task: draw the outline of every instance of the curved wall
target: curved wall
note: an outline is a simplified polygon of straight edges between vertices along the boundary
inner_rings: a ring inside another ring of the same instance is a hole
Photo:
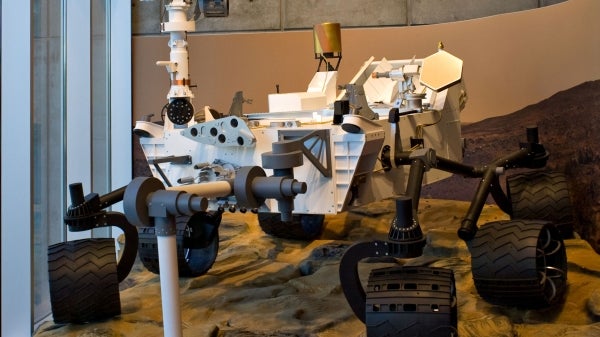
[[[190,15],[198,15],[196,22],[196,32],[209,33],[219,32],[282,31],[298,29],[311,29],[316,24],[324,22],[338,22],[344,27],[364,27],[407,26],[459,21],[537,8],[552,5],[566,0],[559,0],[395,0],[240,0],[228,1],[228,8],[226,16],[219,15],[211,16],[202,6],[206,1],[188,1],[195,6],[189,8]],[[161,16],[166,17],[164,6],[172,0],[133,0],[132,5],[132,31],[133,35],[146,34],[160,34]],[[222,5],[226,1],[220,1]]]
[[[342,28],[343,57],[339,71],[338,85],[349,81],[362,63],[370,57],[396,59],[426,56],[436,51],[438,41],[443,41],[447,51],[464,60],[464,77],[469,97],[466,109],[462,113],[461,120],[466,123],[513,112],[585,81],[600,79],[600,0],[570,0],[552,6],[471,20],[433,25],[384,28]],[[253,103],[244,105],[244,112],[267,112],[267,95],[274,92],[277,83],[281,92],[304,91],[319,63],[313,58],[312,31],[288,31],[284,32],[220,34],[190,34],[190,72],[195,98],[193,102],[197,110],[207,104],[222,112],[227,112],[234,92],[243,90],[245,98],[252,99]],[[158,36],[136,36],[132,37],[133,65],[133,102],[134,120],[152,112],[157,117],[166,100],[169,83],[165,68],[154,65],[157,60],[169,60],[168,35]]]

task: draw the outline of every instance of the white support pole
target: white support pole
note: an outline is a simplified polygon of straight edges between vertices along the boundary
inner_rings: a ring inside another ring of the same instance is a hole
[[[182,337],[181,316],[181,310],[179,293],[176,236],[171,234],[168,236],[157,236],[157,240],[159,255],[159,260],[161,291],[162,307],[164,334],[165,337]]]
[[[162,308],[164,337],[182,337],[181,314],[179,287],[179,277],[177,259],[176,231],[175,224],[167,225],[168,219],[157,217],[155,220],[157,235],[157,241],[159,260]],[[171,232],[176,232],[165,235],[167,233],[159,233],[160,228],[171,228]]]

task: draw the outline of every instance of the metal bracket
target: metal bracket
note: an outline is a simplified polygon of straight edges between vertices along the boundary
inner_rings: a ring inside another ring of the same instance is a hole
[[[296,151],[301,151],[312,164],[326,177],[332,177],[331,149],[328,130],[312,130],[307,132],[306,130],[279,130],[279,137],[283,141],[273,144],[273,150],[277,149],[277,153],[290,153]]]
[[[346,88],[346,94],[348,98],[350,106],[351,114],[354,114],[362,116],[370,120],[375,120],[379,118],[379,115],[372,110],[371,109],[368,104],[363,86],[359,85],[351,84],[347,84],[345,90]]]
[[[427,171],[433,167],[437,167],[437,159],[435,150],[431,148],[425,148],[423,149],[419,149],[412,152],[409,157],[412,160],[418,159],[422,162],[425,168],[425,171]]]
[[[153,165],[167,186],[171,188],[172,184],[164,173],[164,171],[160,168],[159,164],[164,163],[180,164],[185,165],[189,165],[193,162],[191,156],[187,155],[181,156],[171,156],[163,157],[147,158],[148,164]]]

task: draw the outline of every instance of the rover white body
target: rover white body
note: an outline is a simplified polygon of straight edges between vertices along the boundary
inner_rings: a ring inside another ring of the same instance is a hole
[[[358,205],[403,193],[409,166],[395,167],[393,155],[396,149],[396,124],[388,122],[388,112],[395,106],[400,112],[413,111],[400,117],[399,126],[400,143],[404,152],[410,150],[411,138],[422,139],[425,147],[434,149],[437,156],[461,162],[463,150],[459,116],[466,100],[466,93],[461,81],[462,61],[442,50],[424,59],[366,61],[351,82],[355,89],[365,89],[354,97],[364,97],[370,108],[364,107],[350,97],[350,114],[344,115],[342,124],[334,124],[334,110],[332,104],[316,109],[292,111],[257,113],[213,119],[207,106],[203,122],[193,120],[183,125],[175,125],[165,117],[164,124],[138,121],[135,128],[142,136],[140,142],[153,174],[168,186],[172,186],[232,179],[239,166],[264,166],[260,155],[272,151],[272,144],[281,141],[303,138],[303,163],[293,168],[294,178],[307,184],[307,193],[296,195],[294,202],[294,213],[309,214],[334,214]],[[235,197],[223,195],[218,197],[212,196],[209,208],[236,206]],[[426,175],[424,183],[431,183],[450,176],[445,171],[431,170]],[[393,168],[384,170],[380,159],[384,145],[389,147]],[[268,200],[257,211],[279,212],[276,200]],[[369,109],[379,117],[361,117]],[[348,98],[349,93],[345,90],[338,94],[338,99]],[[273,170],[265,169],[268,175],[273,174]],[[381,73],[377,79],[372,73]]]

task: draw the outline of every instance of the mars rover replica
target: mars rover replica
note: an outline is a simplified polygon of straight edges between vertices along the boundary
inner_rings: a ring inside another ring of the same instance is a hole
[[[474,281],[481,298],[502,305],[550,306],[559,301],[566,290],[567,266],[562,232],[557,228],[570,222],[570,204],[566,181],[560,174],[542,171],[549,155],[538,139],[536,127],[528,128],[526,139],[516,151],[478,168],[461,163],[463,150],[459,115],[467,100],[462,80],[462,61],[441,48],[433,54],[421,59],[366,61],[350,82],[338,94],[336,80],[341,51],[339,24],[315,25],[315,56],[326,71],[317,71],[306,92],[278,94],[269,97],[269,113],[243,114],[239,95],[228,115],[206,107],[199,114],[193,106],[188,71],[186,32],[194,30],[194,22],[186,20],[187,2],[175,0],[167,8],[170,21],[163,24],[163,30],[170,33],[170,60],[156,63],[166,68],[172,82],[160,122],[152,122],[150,117],[137,122],[134,128],[154,177],[137,177],[129,184],[104,196],[92,193],[84,196],[81,184],[70,184],[72,204],[67,211],[64,222],[72,232],[107,226],[121,227],[127,242],[118,262],[115,256],[113,239],[88,239],[58,244],[49,248],[50,292],[55,323],[83,322],[120,315],[119,284],[128,274],[137,255],[148,270],[160,274],[165,336],[182,336],[177,277],[194,277],[206,273],[216,260],[219,242],[218,228],[224,211],[255,212],[263,231],[277,237],[310,240],[320,235],[324,218],[382,198],[396,197],[396,217],[391,225],[388,240],[358,243],[349,248],[340,262],[341,286],[353,312],[366,324],[368,336],[414,335],[457,336],[457,303],[452,270],[423,267],[397,267],[372,270],[366,292],[359,281],[357,265],[363,258],[383,256],[409,258],[421,255],[425,241],[417,216],[421,186],[457,174],[481,180],[472,203],[457,232],[470,248]],[[476,223],[488,195],[492,196],[500,208],[511,216],[512,220],[494,222],[478,228]],[[507,188],[501,189],[498,176],[513,168],[533,169],[507,178]],[[123,202],[123,213],[104,210],[117,202]]]

